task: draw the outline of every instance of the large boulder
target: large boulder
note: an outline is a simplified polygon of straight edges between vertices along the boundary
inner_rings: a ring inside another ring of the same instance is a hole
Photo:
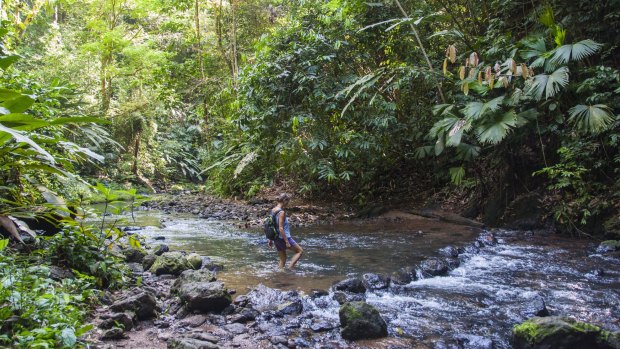
[[[135,313],[137,318],[141,320],[152,318],[156,316],[156,298],[151,292],[140,291],[135,294],[127,296],[123,299],[113,303],[110,307],[111,310],[115,312],[122,313],[128,311]]]
[[[596,326],[565,317],[557,317],[534,317],[521,324],[514,327],[512,337],[512,344],[515,349],[566,349],[577,348],[600,349],[620,349],[620,334],[603,330]]]
[[[352,340],[387,337],[387,324],[374,307],[364,302],[350,302],[342,305],[339,311],[339,316],[342,329],[341,334],[344,339]]]
[[[182,285],[189,283],[207,283],[212,282],[217,280],[214,273],[206,269],[194,270],[190,269],[182,272],[180,276],[176,279],[171,288],[171,293],[178,293]]]
[[[232,300],[228,291],[221,282],[210,282],[206,283],[198,282],[191,282],[187,283],[183,283],[178,289],[178,292],[181,299],[186,305],[189,311],[194,310],[201,312],[221,311],[229,305],[231,304]]]
[[[349,278],[336,283],[332,286],[334,291],[343,291],[353,293],[366,293],[366,288],[361,280],[357,278]]]
[[[157,257],[150,269],[150,272],[156,275],[170,274],[175,275],[180,275],[184,271],[192,268],[191,264],[187,260],[184,255],[180,252],[164,252],[161,256]]]
[[[390,280],[392,284],[399,285],[405,285],[410,283],[416,280],[416,273],[414,267],[409,266],[405,267],[399,269],[398,271],[394,272],[390,275]]]

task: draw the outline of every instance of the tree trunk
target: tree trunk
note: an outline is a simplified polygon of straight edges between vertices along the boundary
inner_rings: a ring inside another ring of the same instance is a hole
[[[199,0],[195,0],[195,25],[197,44],[197,50],[199,63],[201,74],[203,80],[205,79],[204,66],[202,47],[201,41],[200,20],[199,13],[200,15],[199,6]]]
[[[233,84],[236,85],[239,72],[238,60],[237,43],[237,32],[236,9],[236,0],[231,0],[232,22],[232,36],[231,45],[232,47],[231,52],[232,56],[233,78]]]

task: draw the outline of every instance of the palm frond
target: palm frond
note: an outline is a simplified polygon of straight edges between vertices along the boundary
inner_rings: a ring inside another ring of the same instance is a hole
[[[512,110],[501,115],[493,120],[489,122],[485,123],[477,128],[477,132],[478,138],[482,143],[487,143],[496,144],[502,141],[511,129],[516,126],[517,122],[517,117],[514,111]]]
[[[566,67],[561,67],[550,74],[542,74],[536,75],[528,90],[528,94],[531,94],[537,100],[542,100],[544,93],[545,99],[553,97],[559,92],[561,88],[566,86],[569,81],[569,69]]]
[[[596,134],[606,130],[613,124],[614,120],[613,112],[608,106],[601,104],[595,105],[577,105],[569,109],[569,122],[575,125],[578,130]]]
[[[461,111],[468,119],[475,120],[479,119],[483,116],[488,113],[497,111],[500,107],[505,97],[503,96],[499,96],[485,103],[479,102],[471,102],[466,105]]]
[[[552,57],[551,56],[551,61],[558,64],[565,64],[571,61],[578,61],[592,55],[598,51],[603,45],[592,40],[588,39],[572,44],[564,45],[556,49]]]

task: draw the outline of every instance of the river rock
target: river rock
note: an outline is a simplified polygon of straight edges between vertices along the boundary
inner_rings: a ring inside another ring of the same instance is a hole
[[[148,254],[143,258],[142,262],[142,266],[144,270],[149,270],[154,263],[158,256],[154,254]]]
[[[125,262],[130,263],[142,263],[142,261],[146,255],[146,251],[145,253],[142,249],[129,248],[121,251],[121,252],[125,259]]]
[[[206,283],[194,282],[184,283],[177,290],[182,301],[186,303],[188,310],[195,310],[201,312],[220,311],[227,307],[232,301],[231,297],[225,287],[221,282],[210,282]]]
[[[620,349],[620,333],[614,333],[603,330],[596,326],[565,317],[553,317],[535,317],[521,324],[514,327],[512,337],[512,344],[515,349],[570,349],[577,348],[600,349]]]
[[[121,327],[125,331],[130,331],[133,327],[133,320],[136,314],[130,311],[125,312],[112,314],[106,319],[99,324],[99,328],[106,329],[110,329],[114,327]]]
[[[366,293],[366,288],[363,283],[359,278],[349,278],[336,283],[331,287],[336,291],[343,291],[353,293]]]
[[[602,254],[616,251],[620,250],[620,240],[608,240],[600,243],[596,251],[598,253]]]
[[[159,276],[164,274],[179,275],[184,271],[192,268],[192,267],[187,260],[184,255],[180,252],[166,252],[157,257],[157,258],[151,267],[150,272],[154,274]]]
[[[219,346],[211,342],[192,338],[183,337],[181,338],[170,338],[167,343],[167,349],[219,349]]]
[[[153,253],[158,256],[160,256],[164,253],[169,252],[169,246],[168,246],[164,244],[160,244],[155,248]]]
[[[303,305],[300,299],[298,299],[298,300],[286,302],[279,305],[276,309],[276,313],[278,316],[291,315],[296,315],[300,314],[303,310]]]
[[[337,301],[340,305],[342,305],[348,302],[360,301],[364,301],[365,299],[365,295],[363,294],[356,294],[340,291],[335,291],[333,295],[333,299]]]
[[[194,269],[200,269],[202,265],[203,261],[202,257],[199,254],[195,253],[190,253],[186,258],[189,263],[193,268]]]
[[[250,321],[254,321],[260,314],[257,310],[250,308],[237,308],[234,314],[230,315],[228,319],[231,323],[245,323]]]
[[[54,280],[58,281],[62,281],[64,279],[74,279],[75,277],[72,271],[69,269],[53,265],[49,266],[49,277]]]
[[[416,273],[414,267],[404,267],[393,273],[390,276],[391,283],[397,285],[405,285],[410,283],[416,280]]]
[[[110,309],[115,312],[123,312],[130,311],[136,314],[136,317],[140,320],[152,318],[156,316],[156,297],[151,293],[143,291],[140,291],[135,294],[127,297],[114,303],[110,306]]]
[[[212,282],[217,280],[214,273],[206,269],[195,270],[189,269],[190,270],[183,271],[179,277],[175,281],[170,289],[172,293],[178,293],[180,288],[183,284],[192,283],[207,283]]]
[[[112,328],[105,331],[100,338],[102,340],[113,340],[120,339],[124,338],[124,330],[120,328],[116,327]]]
[[[371,290],[384,289],[388,288],[390,283],[390,279],[388,276],[371,273],[367,273],[362,275],[362,281],[365,288]]]
[[[424,277],[431,277],[436,276],[445,275],[449,272],[449,267],[448,263],[444,260],[439,258],[428,258],[420,263],[419,268],[420,273]]]
[[[364,302],[349,302],[341,305],[339,312],[339,316],[342,329],[341,334],[344,339],[352,340],[363,339],[378,338],[387,336],[387,325],[385,321],[374,307]]]

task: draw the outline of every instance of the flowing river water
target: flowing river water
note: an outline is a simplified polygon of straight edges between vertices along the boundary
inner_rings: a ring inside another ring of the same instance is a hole
[[[533,316],[532,310],[543,301],[551,315],[564,315],[595,324],[609,330],[620,331],[620,260],[595,254],[595,242],[522,232],[495,231],[498,243],[476,247],[472,244],[483,232],[479,229],[424,219],[401,222],[372,222],[339,224],[293,229],[293,236],[305,250],[298,269],[290,271],[277,269],[277,253],[267,247],[261,232],[256,229],[242,229],[229,222],[208,221],[188,215],[172,215],[154,211],[140,211],[135,224],[144,226],[139,232],[152,244],[157,236],[173,250],[182,250],[208,256],[225,268],[218,273],[218,279],[242,295],[259,284],[282,290],[296,290],[309,295],[313,289],[328,289],[335,281],[368,273],[390,273],[404,266],[411,266],[428,257],[437,255],[439,249],[448,245],[464,248],[459,255],[460,265],[444,276],[419,279],[408,284],[366,293],[366,301],[376,307],[387,321],[390,337],[409,340],[403,347],[438,348],[510,348],[510,334],[513,326]],[[304,297],[304,311],[312,314],[312,324],[322,321],[337,326],[339,304],[328,295],[320,297]],[[264,292],[254,293],[253,303],[258,306],[281,301],[283,292],[270,292],[266,287]],[[333,340],[325,335],[315,347],[322,341]]]

